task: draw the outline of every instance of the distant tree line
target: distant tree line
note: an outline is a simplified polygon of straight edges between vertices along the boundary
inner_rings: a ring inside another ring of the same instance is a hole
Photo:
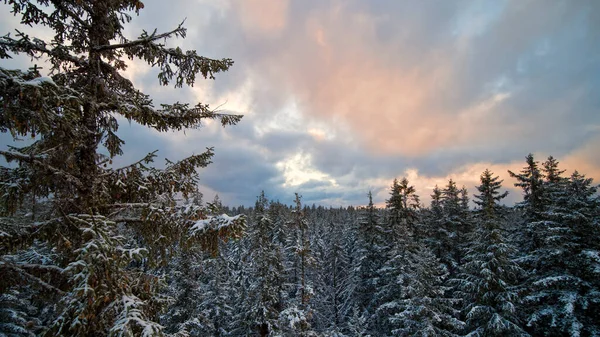
[[[433,188],[430,207],[423,207],[407,178],[393,181],[385,208],[374,207],[370,192],[365,207],[330,208],[302,206],[298,194],[292,207],[270,200],[262,192],[253,208],[233,208],[226,211],[247,216],[248,230],[239,241],[222,243],[216,255],[198,254],[192,261],[177,256],[168,268],[169,291],[173,294],[185,294],[186,301],[169,309],[162,319],[168,333],[177,333],[183,330],[195,336],[562,336],[593,336],[599,334],[600,314],[599,199],[591,179],[577,172],[566,178],[553,157],[540,164],[529,154],[524,168],[517,173],[509,172],[523,192],[524,200],[511,207],[501,204],[508,193],[502,190],[502,181],[489,170],[482,172],[471,209],[469,194],[450,179],[446,186]],[[191,283],[194,295],[187,294]],[[200,275],[189,279],[185,275]]]

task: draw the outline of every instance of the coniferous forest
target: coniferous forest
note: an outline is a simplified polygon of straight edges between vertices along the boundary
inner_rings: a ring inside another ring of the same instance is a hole
[[[162,132],[200,127],[207,120],[217,120],[226,128],[241,122],[242,116],[221,113],[202,103],[156,103],[122,75],[127,59],[137,59],[159,69],[159,83],[179,87],[216,76],[234,64],[230,59],[213,59],[163,43],[170,38],[187,36],[183,24],[168,32],[144,32],[132,41],[123,34],[126,24],[145,7],[139,0],[85,1],[48,1],[6,0],[6,5],[23,25],[41,27],[53,33],[51,42],[17,31],[0,37],[0,58],[6,59],[18,54],[50,61],[49,74],[34,66],[25,71],[0,68],[0,132],[33,140],[24,147],[21,142],[0,151],[6,162],[0,171],[0,336],[530,336],[600,336],[600,201],[594,181],[581,172],[566,173],[553,156],[540,160],[529,154],[521,167],[508,172],[512,181],[501,181],[494,172],[482,171],[475,195],[452,180],[431,190],[431,203],[425,206],[406,177],[391,181],[385,207],[375,207],[371,194],[363,196],[365,206],[332,208],[303,204],[301,194],[277,202],[260,190],[254,207],[228,207],[216,197],[209,201],[198,191],[198,170],[210,164],[213,148],[160,168],[153,167],[154,152],[140,156],[138,161],[117,168],[111,160],[123,154],[118,128],[124,119]],[[523,202],[505,205],[506,187],[513,184],[522,190]]]

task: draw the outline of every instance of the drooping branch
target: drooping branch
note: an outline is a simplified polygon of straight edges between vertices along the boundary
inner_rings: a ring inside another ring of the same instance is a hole
[[[78,23],[83,27],[85,28],[89,28],[89,24],[81,18],[82,16],[83,15],[74,12],[70,9],[66,7],[64,1],[57,0],[53,0],[52,2],[55,7],[60,11],[64,12],[69,18]]]
[[[85,59],[74,56],[68,53],[67,48],[63,45],[48,49],[46,44],[43,40],[36,38],[31,39],[28,35],[16,30],[19,38],[18,40],[10,37],[10,33],[0,38],[0,59],[12,58],[8,53],[8,50],[16,54],[25,53],[31,57],[38,58],[42,55],[46,55],[51,59],[57,59],[66,62],[70,62],[79,67],[83,67],[88,65],[88,63]]]
[[[0,261],[0,270],[5,269],[2,273],[3,275],[7,276],[14,273],[23,277],[44,289],[60,295],[64,295],[64,291],[61,290],[44,281],[38,277],[33,275],[25,270],[24,270],[23,266],[13,263],[6,261]],[[13,282],[18,283],[18,279],[13,277]]]
[[[110,169],[103,173],[102,176],[106,176],[112,174],[116,172],[123,171],[138,165],[143,164],[141,163],[147,164],[153,161],[154,160],[152,159],[156,157],[156,153],[159,150],[155,150],[149,153],[141,159],[135,162],[125,166],[118,168],[114,169]]]
[[[63,177],[68,181],[74,184],[79,188],[83,188],[83,185],[80,179],[63,170],[52,166],[45,162],[43,157],[38,157],[29,155],[23,155],[18,153],[5,151],[0,151],[0,155],[4,156],[7,161],[17,160],[50,170],[55,175]]]

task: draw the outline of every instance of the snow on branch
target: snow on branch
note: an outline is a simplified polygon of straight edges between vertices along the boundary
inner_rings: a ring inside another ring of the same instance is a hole
[[[216,230],[218,231],[222,229],[238,225],[242,217],[241,215],[237,215],[232,217],[225,214],[222,214],[217,216],[211,216],[206,219],[198,220],[190,229],[190,235],[194,236],[211,230]]]

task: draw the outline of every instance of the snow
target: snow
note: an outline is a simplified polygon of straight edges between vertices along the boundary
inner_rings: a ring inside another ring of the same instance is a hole
[[[134,295],[123,295],[121,299],[121,303],[123,307],[123,311],[121,312],[120,317],[115,323],[115,324],[111,330],[112,335],[119,336],[132,336],[132,326],[138,326],[142,328],[141,336],[155,336],[161,334],[162,326],[147,319],[141,309],[146,303]]]
[[[236,221],[240,219],[241,215],[231,216],[226,215],[228,214],[222,214],[217,216],[211,216],[206,219],[198,220],[194,224],[190,229],[190,234],[193,235],[210,229],[217,230],[233,225]]]
[[[27,81],[23,82],[23,85],[33,86],[38,87],[46,83],[50,84],[51,85],[56,86],[55,82],[49,77],[45,76],[43,76]]]
[[[280,313],[280,319],[288,323],[290,328],[293,329],[299,324],[306,321],[307,319],[304,311],[296,307],[291,307],[284,310]]]

